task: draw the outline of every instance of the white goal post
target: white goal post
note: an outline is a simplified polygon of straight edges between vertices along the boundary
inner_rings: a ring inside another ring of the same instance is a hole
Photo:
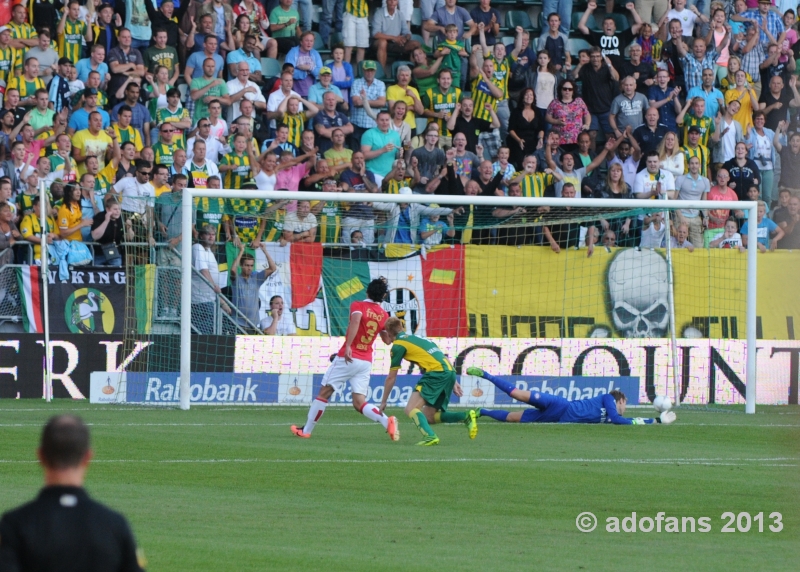
[[[345,202],[419,203],[444,205],[507,206],[510,202],[523,207],[562,207],[621,210],[653,209],[653,202],[636,199],[532,198],[514,197],[494,197],[435,195],[414,195],[354,193],[299,192],[287,197],[287,191],[276,191],[201,189],[184,189],[182,197],[182,237],[192,237],[192,216],[195,198],[286,200],[332,201]],[[756,224],[750,224],[748,233],[746,290],[746,380],[745,412],[749,414],[755,413],[756,394],[756,298],[758,241]],[[184,309],[181,313],[180,332],[180,408],[186,410],[190,408],[191,340],[191,312]],[[748,212],[748,220],[753,221],[757,219],[757,202],[751,201],[689,201],[669,200],[669,209],[708,209],[712,204],[715,209],[743,210]],[[181,244],[181,308],[186,309],[191,308],[192,282],[192,240],[184,239]],[[676,338],[672,327],[672,344]],[[673,375],[677,376],[677,368],[673,368]],[[678,385],[676,380],[674,384],[677,393]],[[669,321],[674,322],[674,315]]]

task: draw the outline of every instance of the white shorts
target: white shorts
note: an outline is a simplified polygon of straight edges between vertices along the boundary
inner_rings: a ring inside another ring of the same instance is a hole
[[[348,47],[369,48],[369,22],[368,18],[358,18],[349,13],[345,12],[343,15],[343,22],[342,33],[344,46]]]
[[[361,359],[353,358],[351,363],[347,363],[343,357],[337,356],[325,372],[321,382],[321,386],[331,386],[338,391],[344,389],[345,384],[349,381],[353,392],[364,395],[368,394],[369,385],[372,363]]]

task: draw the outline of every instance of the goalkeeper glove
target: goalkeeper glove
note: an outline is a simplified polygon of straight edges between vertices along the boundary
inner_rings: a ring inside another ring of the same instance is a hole
[[[663,411],[660,415],[657,421],[663,424],[671,424],[676,420],[676,416],[675,412],[671,411]]]

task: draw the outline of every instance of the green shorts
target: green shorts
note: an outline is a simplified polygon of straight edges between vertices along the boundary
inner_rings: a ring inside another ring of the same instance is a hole
[[[456,376],[455,371],[443,371],[439,372],[426,372],[415,387],[415,391],[419,392],[426,403],[431,406],[440,411],[446,411],[456,380]]]

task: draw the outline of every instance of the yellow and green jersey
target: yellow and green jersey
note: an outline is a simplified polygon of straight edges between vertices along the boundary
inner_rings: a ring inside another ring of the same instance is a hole
[[[346,0],[345,7],[345,11],[350,14],[358,18],[368,18],[369,12],[368,6],[366,0]]]
[[[154,164],[162,164],[168,167],[172,166],[174,162],[174,152],[178,149],[185,149],[182,139],[176,137],[170,145],[160,142],[152,146],[154,153]]]
[[[427,372],[447,372],[455,370],[448,359],[437,345],[425,338],[404,332],[400,332],[392,344],[390,370],[398,370],[401,366],[403,359],[416,364]]]
[[[15,69],[17,68],[18,51],[10,46],[4,48],[0,48],[0,80],[8,84],[10,78],[14,76]]]
[[[689,173],[689,160],[694,157],[698,158],[700,162],[700,176],[708,178],[708,172],[710,157],[708,148],[705,145],[699,144],[696,148],[692,148],[687,145],[685,145],[681,148],[684,155],[684,163],[685,167],[684,174]]]
[[[688,141],[688,132],[689,128],[695,126],[700,130],[701,134],[699,143],[704,146],[708,146],[709,137],[715,132],[714,120],[704,116],[698,118],[692,113],[690,112],[685,115],[681,126],[683,129],[683,141]]]
[[[72,96],[71,103],[73,109],[79,108],[82,104],[82,99],[84,96],[84,89]],[[101,108],[105,108],[108,103],[108,97],[103,91],[98,89],[97,98],[97,107]]]
[[[280,209],[271,213],[267,216],[265,230],[262,242],[278,242],[282,236],[285,221],[286,213],[285,209]]]
[[[21,220],[20,230],[23,240],[28,240],[33,236],[41,238],[42,232],[39,217],[32,214],[28,214]],[[54,217],[48,216],[45,223],[47,232],[57,232],[58,225]],[[41,259],[41,244],[33,244],[34,259]]]
[[[194,203],[196,210],[196,223],[195,228],[199,231],[206,225],[210,225],[217,229],[217,234],[216,239],[219,240],[222,223],[224,217],[225,205],[224,199],[216,198],[203,197],[194,199]]]
[[[426,109],[438,113],[444,112],[452,114],[455,108],[456,104],[460,101],[462,92],[459,88],[451,86],[446,93],[442,93],[438,86],[428,90],[422,95],[422,102]],[[450,136],[450,133],[446,126],[446,121],[441,118],[431,120],[439,124],[439,131],[442,136]]]
[[[19,90],[20,98],[23,99],[34,96],[37,89],[45,89],[45,85],[42,79],[38,77],[30,82],[26,80],[25,76],[22,75],[11,78],[8,82],[6,91],[13,88]]]
[[[318,223],[318,231],[315,242],[328,243],[338,243],[341,230],[341,219],[339,207],[339,203],[333,201],[329,201],[324,203],[321,211],[316,216]],[[316,201],[312,206],[316,206]]]
[[[155,121],[156,125],[160,126],[164,123],[173,123],[191,119],[188,110],[183,107],[178,107],[176,111],[172,111],[167,107],[163,107],[156,111]],[[173,141],[179,139],[185,145],[184,133],[182,129],[176,128],[176,132],[173,136]]]
[[[57,153],[53,153],[49,157],[51,168],[51,173],[63,169],[65,165],[65,159]],[[73,182],[77,179],[78,167],[74,160],[70,156],[70,167],[71,169],[69,175],[62,174],[61,178],[64,183]]]
[[[235,231],[241,242],[248,244],[254,241],[257,237],[260,224],[260,217],[264,209],[264,201],[260,199],[231,199],[228,201],[229,207],[228,211],[234,214],[226,215],[226,219],[231,221]]]
[[[411,187],[412,178],[408,177],[400,181],[393,179],[384,179],[383,190],[384,194],[399,194],[400,188],[407,187]]]
[[[117,136],[118,143],[120,146],[129,141],[133,143],[137,151],[141,151],[143,148],[143,144],[139,130],[129,125],[128,127],[123,129],[116,123],[112,125],[112,126]]]
[[[112,160],[101,170],[95,176],[95,182],[94,186],[95,198],[99,210],[104,210],[103,200],[105,196],[110,190],[116,181],[116,168]]]
[[[58,39],[59,48],[58,52],[60,57],[65,57],[71,60],[75,66],[81,58],[81,55],[84,37],[86,30],[86,23],[82,21],[74,21],[67,18],[63,34],[59,34]]]
[[[492,121],[491,115],[485,107],[488,102],[496,112],[498,99],[492,95],[487,85],[487,81],[482,75],[478,75],[472,83],[471,93],[474,104],[473,116],[487,121]],[[495,78],[490,78],[489,81],[502,88],[498,83]]]
[[[543,197],[546,188],[555,182],[553,175],[540,172],[536,172],[527,175],[521,180],[520,184],[523,197],[534,198],[538,198]],[[517,172],[512,178],[515,178],[521,173]]]
[[[186,167],[189,172],[189,176],[188,187],[202,189],[208,188],[207,181],[209,176],[208,167],[208,160],[202,167],[197,165],[191,160]]]
[[[493,56],[487,58],[494,62],[495,66],[494,76],[492,79],[493,83],[501,89],[503,93],[502,99],[504,100],[508,99],[508,84],[511,74],[512,60],[509,56],[502,60],[498,60]]]
[[[303,111],[296,114],[285,113],[280,123],[287,126],[289,130],[288,137],[288,141],[297,147],[300,148],[302,144],[302,135],[307,118],[307,112]]]
[[[20,25],[16,24],[12,21],[5,25],[10,29],[12,39],[19,40],[26,40],[38,38],[38,35],[34,27],[26,22]],[[24,57],[27,52],[28,48],[25,48],[16,50],[17,57],[16,58],[15,67],[17,72],[21,73],[24,61]]]
[[[220,165],[232,165],[236,167],[235,169],[226,171],[224,181],[224,188],[229,189],[240,189],[244,183],[251,181],[252,177],[252,172],[250,168],[250,162],[248,154],[238,155],[235,153],[229,153],[222,157],[220,161]]]
[[[18,212],[21,212],[24,216],[32,212],[33,204],[33,200],[38,196],[38,193],[35,194],[19,193],[16,198],[16,203]]]

